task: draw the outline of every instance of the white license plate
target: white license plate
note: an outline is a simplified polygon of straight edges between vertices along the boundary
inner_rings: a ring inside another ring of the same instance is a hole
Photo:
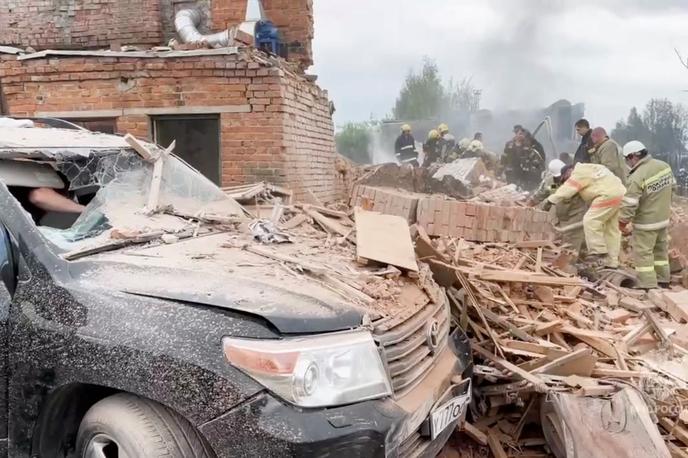
[[[446,428],[460,418],[464,416],[470,401],[470,390],[469,393],[453,398],[435,409],[430,413],[431,439],[433,440]]]

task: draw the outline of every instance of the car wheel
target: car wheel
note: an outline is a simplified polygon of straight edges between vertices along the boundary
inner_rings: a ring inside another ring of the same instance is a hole
[[[157,403],[134,395],[122,393],[105,398],[94,405],[87,411],[80,425],[77,437],[77,458],[156,458],[160,457],[171,458],[215,458],[214,454],[206,442],[189,422],[171,410]]]

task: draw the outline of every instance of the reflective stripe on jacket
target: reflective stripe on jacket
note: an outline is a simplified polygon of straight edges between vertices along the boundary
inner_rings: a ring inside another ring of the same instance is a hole
[[[626,190],[620,179],[616,176],[606,167],[602,165],[589,163],[579,163],[575,167],[569,178],[548,200],[554,204],[570,199],[577,194],[586,202],[590,204],[592,208],[603,208],[616,206],[620,205]]]

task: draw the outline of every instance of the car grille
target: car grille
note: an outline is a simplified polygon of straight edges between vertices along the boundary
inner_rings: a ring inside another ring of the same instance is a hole
[[[374,338],[380,347],[388,369],[395,395],[400,398],[418,384],[433,365],[436,358],[447,344],[450,324],[450,313],[447,299],[441,304],[429,304],[384,318],[374,323]],[[432,341],[429,337],[431,326],[436,326]]]

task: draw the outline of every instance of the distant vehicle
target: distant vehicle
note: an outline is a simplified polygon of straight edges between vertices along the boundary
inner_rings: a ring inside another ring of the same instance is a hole
[[[153,177],[153,165],[143,160],[121,137],[69,129],[0,127],[0,327],[4,350],[0,362],[0,423],[0,456],[53,458],[60,457],[251,457],[296,456],[397,457],[435,456],[464,416],[471,397],[471,351],[465,334],[459,329],[450,332],[449,302],[427,305],[406,316],[374,317],[318,284],[295,276],[274,277],[253,253],[225,247],[229,230],[193,218],[205,211],[226,215],[242,215],[243,209],[207,179],[172,155],[164,163],[159,196],[162,211],[154,214],[143,213]],[[87,206],[79,218],[47,213],[37,223],[8,190],[8,186],[60,188],[60,183],[67,185],[62,191]],[[160,234],[171,232],[178,235],[161,242]],[[183,232],[192,220],[195,234]]]

